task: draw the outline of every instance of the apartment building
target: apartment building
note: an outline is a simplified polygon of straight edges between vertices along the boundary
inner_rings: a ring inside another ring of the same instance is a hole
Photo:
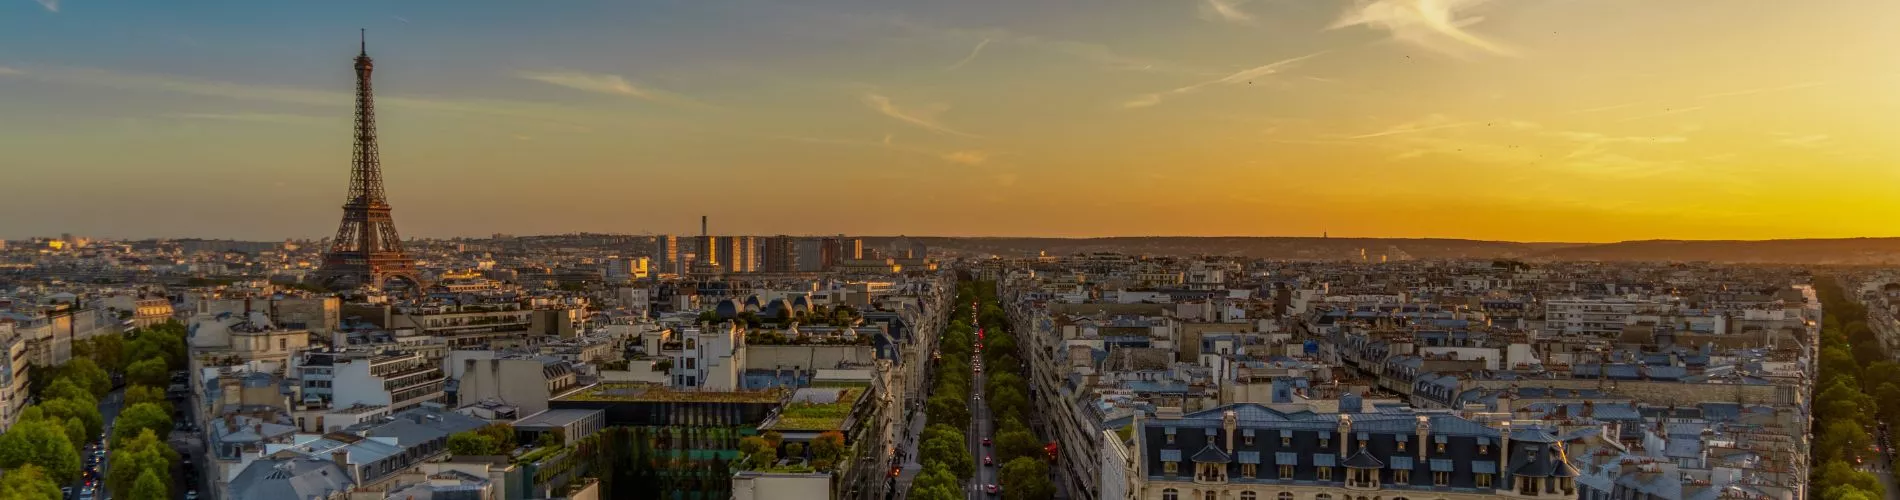
[[[428,403],[440,402],[443,398],[446,379],[439,364],[432,362],[419,353],[386,351],[374,352],[355,350],[328,350],[306,353],[297,365],[298,378],[301,382],[301,399],[307,411],[342,407],[365,406],[387,407],[392,412],[398,412]]]

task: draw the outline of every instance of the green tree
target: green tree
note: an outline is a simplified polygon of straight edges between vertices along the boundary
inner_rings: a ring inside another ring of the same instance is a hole
[[[926,402],[926,410],[929,421],[946,423],[960,427],[966,427],[970,426],[971,414],[970,407],[963,394],[947,394],[941,392],[930,397]]]
[[[29,419],[24,416],[6,432],[0,435],[0,468],[12,469],[27,465],[36,466],[55,482],[63,484],[79,479],[80,458],[65,430],[65,425],[58,420],[35,415]]]
[[[88,436],[95,436],[104,432],[104,420],[97,405],[89,400],[81,401],[69,398],[63,398],[44,401],[38,407],[48,418],[59,419],[62,423],[68,418],[78,418],[84,426]]]
[[[100,368],[109,372],[118,372],[123,370],[125,366],[124,349],[124,338],[120,335],[102,335],[74,343],[74,353],[76,357],[85,357],[94,360]]]
[[[954,436],[938,435],[933,435],[926,438],[919,444],[919,456],[926,463],[939,463],[945,466],[959,477],[966,480],[974,475],[974,460],[971,455],[967,443],[960,432]]]
[[[114,491],[129,492],[141,474],[148,470],[155,471],[163,477],[168,477],[171,464],[180,458],[158,435],[148,429],[129,439],[125,440],[113,449],[110,456],[105,479],[109,490]]]
[[[129,500],[168,500],[169,494],[166,484],[160,477],[160,471],[148,469],[141,472],[130,491]]]
[[[844,437],[842,433],[834,430],[821,433],[812,443],[810,447],[813,457],[813,465],[820,470],[827,470],[839,460],[841,459],[845,450]]]
[[[1858,470],[1848,462],[1841,460],[1831,460],[1825,462],[1816,470],[1814,475],[1820,484],[1832,486],[1847,486],[1870,493],[1877,498],[1884,496],[1884,488],[1875,474]]]
[[[91,406],[97,406],[97,397],[88,388],[84,388],[74,382],[72,378],[62,377],[54,382],[46,388],[41,396],[42,399],[73,399]]]
[[[44,469],[31,465],[26,465],[18,468],[6,470],[0,478],[0,499],[17,500],[61,500],[62,495],[57,482],[46,475]]]
[[[487,437],[494,442],[495,449],[500,452],[492,454],[506,454],[519,446],[515,430],[511,425],[497,423],[484,426],[474,431]]]
[[[124,404],[129,406],[141,403],[145,403],[168,404],[169,402],[165,395],[164,391],[158,387],[140,384],[135,384],[127,387],[124,394]]]
[[[128,407],[122,411],[115,421],[110,438],[114,447],[122,446],[122,442],[136,437],[146,431],[153,432],[155,436],[168,435],[173,425],[173,421],[169,409],[161,405],[153,403],[142,403]]]
[[[110,375],[89,358],[75,358],[62,367],[61,375],[72,380],[75,384],[90,391],[93,395],[94,400],[102,398],[112,390]]]
[[[1044,461],[1026,457],[1013,460],[1003,465],[999,474],[1003,489],[1003,497],[1007,500],[1021,500],[1054,498],[1055,488],[1049,477],[1049,465]]]
[[[461,456],[472,456],[501,455],[498,445],[491,437],[477,432],[469,431],[452,434],[448,439],[447,447],[451,454]]]
[[[84,449],[85,445],[90,441],[90,437],[97,434],[89,433],[84,423],[77,417],[68,417],[64,425],[65,434],[73,445],[75,450],[79,450]]]
[[[767,431],[760,436],[766,441],[768,447],[775,450],[783,445],[783,438],[782,434],[776,431]]]
[[[1043,444],[1027,430],[1009,430],[998,434],[993,442],[996,452],[997,459],[1006,463],[1023,457],[1036,458],[1043,453],[1042,448]]]
[[[126,378],[130,383],[154,387],[164,387],[168,385],[170,380],[170,372],[166,361],[162,358],[147,358],[131,363],[126,370]]]

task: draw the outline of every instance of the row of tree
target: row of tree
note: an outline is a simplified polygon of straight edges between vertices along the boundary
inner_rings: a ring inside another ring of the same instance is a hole
[[[972,415],[966,399],[971,392],[972,368],[968,360],[975,359],[977,341],[982,343],[981,359],[988,374],[984,385],[985,401],[992,411],[997,431],[992,445],[993,459],[1001,465],[1000,475],[1004,499],[1052,498],[1055,488],[1048,479],[1049,465],[1042,445],[1025,423],[1032,409],[1025,391],[1024,364],[1005,315],[996,299],[993,282],[964,281],[960,283],[956,307],[940,341],[940,359],[936,361],[937,378],[926,404],[926,413],[931,425],[925,429],[918,453],[925,470],[912,482],[911,498],[945,500],[963,497],[960,485],[974,474],[975,460],[970,453],[964,429],[971,429]]]
[[[59,500],[59,485],[72,483],[81,477],[86,445],[105,433],[106,422],[100,411],[100,400],[113,391],[112,373],[125,371],[132,384],[124,394],[125,409],[119,414],[107,443],[110,451],[106,487],[133,500],[163,500],[170,497],[170,466],[179,458],[160,436],[168,434],[172,426],[172,406],[160,388],[169,380],[169,371],[184,364],[184,327],[174,322],[117,335],[102,336],[74,342],[74,359],[63,365],[32,368],[30,384],[36,404],[23,410],[13,427],[0,436],[0,468],[6,468],[3,498]]]
[[[1874,474],[1859,470],[1857,466],[1865,460],[1878,458],[1872,433],[1879,419],[1889,421],[1900,416],[1900,363],[1893,362],[1879,336],[1866,324],[1867,314],[1865,307],[1854,301],[1836,280],[1824,277],[1814,281],[1824,314],[1820,343],[1821,347],[1813,407],[1815,427],[1811,452],[1812,460],[1811,491],[1819,492],[1822,500],[1872,500],[1884,498],[1884,489]]]

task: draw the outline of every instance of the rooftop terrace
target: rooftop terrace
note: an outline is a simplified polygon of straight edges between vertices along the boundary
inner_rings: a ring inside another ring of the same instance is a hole
[[[676,391],[660,384],[627,382],[603,382],[555,399],[566,401],[635,402],[692,402],[715,403],[776,403],[782,398],[783,389],[771,389],[759,391],[701,392]]]

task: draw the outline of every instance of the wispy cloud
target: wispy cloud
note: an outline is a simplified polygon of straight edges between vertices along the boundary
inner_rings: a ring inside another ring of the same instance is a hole
[[[992,42],[992,38],[984,38],[976,44],[968,55],[947,68],[945,71],[954,71],[976,59],[987,45]]]
[[[238,112],[240,113],[183,113],[167,115],[174,118],[190,120],[224,121],[235,122],[259,123],[294,124],[300,125],[339,121],[341,117],[330,117],[295,114]]]
[[[1644,120],[1664,117],[1699,111],[1706,108],[1700,106],[1695,107],[1673,108],[1668,108],[1663,111],[1626,118],[1618,121],[1624,122]]]
[[[20,70],[3,66],[0,66],[0,75],[20,75],[25,73]]]
[[[1245,24],[1253,22],[1253,16],[1239,9],[1239,5],[1244,4],[1248,0],[1202,0],[1199,9],[1203,17],[1215,20]]]
[[[983,150],[963,150],[947,152],[897,143],[893,140],[894,136],[887,133],[879,140],[839,139],[797,136],[771,136],[767,138],[773,139],[825,145],[881,149],[890,151],[929,157],[951,163],[974,166],[987,163],[996,154]]]
[[[1714,93],[1701,96],[1699,98],[1708,99],[1742,96],[1764,93],[1803,89],[1823,86],[1831,84],[1833,82],[1821,81],[1810,81],[1801,83],[1779,86],[1756,88]]]
[[[60,8],[61,0],[34,0],[49,12],[57,13],[60,12]]]
[[[1401,124],[1379,131],[1343,137],[1347,139],[1364,139],[1424,132],[1465,127],[1479,123],[1468,121],[1455,121],[1443,115],[1433,115],[1424,119]]]
[[[1483,17],[1461,17],[1465,13],[1487,4],[1490,0],[1356,0],[1329,29],[1338,29],[1355,26],[1364,26],[1389,32],[1395,40],[1410,43],[1453,55],[1461,55],[1472,50],[1497,55],[1513,56],[1519,54],[1514,49],[1486,39],[1465,29],[1482,21]]]
[[[411,24],[410,20],[402,16],[392,16],[392,19],[405,24]]]
[[[1781,138],[1777,142],[1786,145],[1795,147],[1810,148],[1818,147],[1830,141],[1831,137],[1825,134],[1809,134],[1803,135],[1786,133],[1774,134]]]
[[[618,75],[575,72],[527,72],[518,74],[519,77],[553,85],[590,92],[614,95],[620,95],[655,101],[662,99],[658,94],[634,85],[623,77]]]
[[[1278,61],[1232,73],[1225,76],[1165,91],[1139,96],[1123,103],[1123,107],[1132,108],[1146,107],[1158,104],[1167,97],[1195,92],[1212,85],[1221,84],[1244,84],[1256,79],[1276,74],[1299,63],[1326,53],[1326,50],[1293,58]]]
[[[55,83],[143,92],[165,92],[246,101],[266,102],[319,107],[350,107],[354,101],[353,93],[189,78],[168,75],[126,72],[89,68],[15,68],[17,74],[25,78]],[[378,104],[384,107],[457,114],[507,117],[582,128],[576,121],[597,121],[605,117],[598,111],[551,104],[510,100],[421,98],[398,95],[378,96]],[[617,116],[613,123],[620,125],[642,125]]]
[[[971,138],[978,138],[979,136],[954,129],[943,124],[938,121],[936,116],[949,108],[944,105],[934,105],[918,108],[904,108],[894,104],[889,97],[874,93],[866,93],[861,100],[870,108],[888,117],[934,132]]]
[[[1207,70],[1170,61],[1127,55],[1102,44],[1021,34],[1001,29],[967,29],[935,26],[898,17],[872,16],[849,16],[853,20],[896,29],[909,35],[943,40],[949,43],[979,43],[987,38],[991,43],[1019,47],[1088,62],[1109,70],[1198,74],[1207,74]]]
[[[1565,115],[1585,114],[1602,112],[1628,108],[1639,104],[1640,103],[1627,103],[1610,105],[1581,109],[1575,110],[1563,113]]]
[[[969,165],[978,165],[987,161],[989,157],[988,153],[978,150],[965,150],[963,151],[956,151],[943,155],[941,159],[954,163]]]

